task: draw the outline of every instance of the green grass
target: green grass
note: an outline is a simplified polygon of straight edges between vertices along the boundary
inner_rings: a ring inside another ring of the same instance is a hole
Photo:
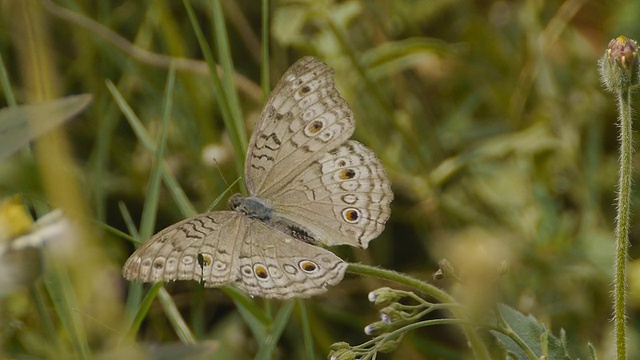
[[[126,357],[161,343],[166,354],[205,352],[205,358],[326,358],[331,344],[342,341],[355,345],[369,341],[363,327],[379,320],[379,308],[367,302],[367,293],[380,287],[401,285],[374,276],[349,276],[325,295],[303,301],[283,302],[249,298],[234,289],[202,289],[199,284],[180,282],[154,286],[130,284],[121,278],[120,268],[137,244],[162,228],[211,207],[224,210],[229,193],[246,191],[242,172],[247,139],[269,91],[295,59],[314,54],[335,69],[338,89],[353,109],[357,123],[356,138],[374,150],[391,176],[395,198],[386,231],[365,250],[342,247],[331,249],[346,260],[403,272],[437,287],[468,309],[473,320],[489,314],[496,301],[536,317],[556,335],[564,328],[572,356],[588,358],[587,342],[592,342],[601,359],[612,358],[612,282],[617,155],[616,100],[601,89],[596,63],[611,37],[638,35],[640,2],[534,2],[376,1],[237,1],[109,2],[49,0],[26,2],[1,2],[0,20],[0,103],[5,107],[83,93],[93,94],[93,102],[81,115],[0,163],[0,198],[20,194],[37,215],[59,206],[80,224],[77,235],[42,248],[43,275],[23,290],[0,299],[0,357],[77,358]],[[455,323],[465,317],[441,311],[429,314],[385,359],[472,358],[465,334]],[[630,248],[629,359],[640,355],[639,286],[638,245]],[[432,279],[444,257],[464,282]],[[639,210],[631,214],[631,244],[639,244]],[[640,205],[640,191],[632,187],[632,211]],[[489,340],[484,343],[492,356],[502,351]],[[494,271],[506,262],[508,269],[500,278]],[[487,331],[477,332],[481,339],[490,339]]]

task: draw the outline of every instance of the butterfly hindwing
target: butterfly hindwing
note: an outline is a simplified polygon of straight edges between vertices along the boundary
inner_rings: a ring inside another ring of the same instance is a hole
[[[347,264],[328,250],[300,242],[271,228],[259,221],[245,216],[237,212],[221,211],[200,215],[175,224],[158,233],[142,245],[123,266],[123,276],[128,280],[147,282],[179,280],[194,280],[202,282],[206,287],[235,286],[250,295],[272,298],[286,299],[294,297],[307,297],[326,292],[327,286],[338,284],[343,278]]]
[[[272,298],[286,299],[296,297],[308,297],[326,292],[328,286],[337,285],[342,279],[347,267],[345,262],[328,250],[299,241],[281,232],[275,230],[260,221],[244,217],[246,231],[241,240],[242,244],[240,248],[237,266],[239,274],[233,285],[241,289],[250,295]]]
[[[381,163],[372,151],[357,141],[351,140],[329,152],[302,172],[293,182],[271,198],[275,210],[284,217],[300,225],[316,236],[320,242],[329,245],[346,244],[366,248],[369,242],[381,233],[390,215],[390,204],[393,198],[389,180]]]
[[[123,274],[126,279],[146,282],[180,280],[195,280],[200,281],[205,279],[212,284],[223,285],[231,282],[236,242],[227,240],[228,233],[237,229],[237,218],[240,214],[230,211],[220,211],[200,215],[180,222],[170,226],[154,235],[132,254],[123,267]]]

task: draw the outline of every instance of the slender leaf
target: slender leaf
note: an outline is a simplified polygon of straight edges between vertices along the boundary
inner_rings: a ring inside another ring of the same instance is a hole
[[[265,102],[270,91],[270,76],[269,45],[270,41],[269,37],[270,13],[270,0],[262,0],[262,17],[261,21],[262,29],[262,42],[261,55],[262,59],[261,70],[261,86],[263,99]]]
[[[288,322],[295,303],[294,301],[287,301],[283,303],[278,312],[267,336],[262,343],[255,359],[264,360],[271,359],[273,355],[276,346]]]
[[[76,310],[78,307],[75,291],[66,271],[56,258],[49,256],[49,268],[46,274],[47,279],[45,282],[46,287],[54,305],[57,314],[78,358],[83,359],[87,359],[91,358],[90,350],[89,346],[80,315]]]
[[[155,146],[148,133],[133,111],[118,91],[111,81],[107,80],[107,86],[112,95],[134,131],[136,135],[143,145],[151,154],[155,154]],[[170,171],[168,165],[163,160],[161,168],[163,179],[166,185],[184,216],[189,217],[196,215],[197,212],[191,203],[173,175]]]
[[[194,336],[184,320],[173,300],[165,288],[162,287],[159,292],[158,297],[165,313],[170,321],[173,328],[182,342],[186,344],[196,344],[197,342]]]
[[[142,300],[133,320],[127,332],[127,339],[134,339],[138,331],[143,320],[145,319],[152,304],[163,285],[163,282],[158,282],[153,284],[145,296]]]
[[[218,58],[223,70],[221,82],[224,90],[225,96],[229,104],[231,119],[234,125],[233,128],[236,132],[233,136],[237,137],[236,141],[240,143],[242,150],[247,148],[246,130],[244,126],[244,121],[235,86],[233,76],[235,72],[232,59],[224,17],[220,1],[211,1],[212,16],[218,54]],[[236,153],[241,160],[245,159],[240,155],[241,153]]]
[[[32,105],[21,105],[8,108],[0,109],[0,162],[33,140],[54,128],[69,120],[86,108],[91,101],[92,97],[90,94],[81,94],[62,98]]]
[[[215,62],[210,48],[207,43],[189,0],[183,0],[183,2],[196,37],[207,64],[211,71],[212,85],[217,102],[222,114],[222,118],[226,128],[229,132],[235,155],[236,172],[241,175],[244,171],[244,158],[237,154],[244,154],[247,147],[246,134],[238,128],[239,122],[234,120],[229,100],[217,71]],[[246,184],[240,183],[242,191],[246,193]]]
[[[16,106],[17,104],[14,93],[11,87],[11,82],[1,53],[0,55],[0,84],[7,100],[7,104],[11,107]]]
[[[315,355],[312,335],[311,330],[311,325],[309,321],[307,310],[306,306],[303,300],[297,300],[296,303],[298,307],[300,314],[300,325],[302,330],[305,352],[306,359],[313,360],[315,359]]]
[[[166,145],[166,140],[171,116],[171,112],[173,101],[173,92],[175,81],[175,69],[171,67],[169,73],[165,91],[162,129],[159,141],[157,142],[153,165],[146,193],[145,202],[143,209],[140,231],[142,239],[146,239],[151,236],[154,228],[158,205],[161,180],[161,171]]]

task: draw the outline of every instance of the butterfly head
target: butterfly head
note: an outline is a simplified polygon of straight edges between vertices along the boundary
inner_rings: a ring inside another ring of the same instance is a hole
[[[228,207],[233,210],[239,209],[238,208],[242,205],[244,201],[244,197],[239,193],[237,193],[233,195],[228,199]]]

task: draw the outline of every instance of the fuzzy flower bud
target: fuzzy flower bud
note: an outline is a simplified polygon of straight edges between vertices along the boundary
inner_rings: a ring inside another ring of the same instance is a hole
[[[399,320],[403,319],[403,312],[398,310],[396,305],[399,305],[396,303],[391,304],[391,305],[384,308],[380,310],[380,313],[381,321],[388,324],[391,324],[398,321]]]
[[[328,357],[332,360],[350,360],[355,359],[355,355],[351,349],[351,347],[348,343],[344,342],[338,342],[329,346],[331,350]]]
[[[365,334],[366,334],[370,336],[376,336],[386,332],[390,329],[390,324],[380,321],[367,325],[364,330]]]
[[[368,296],[369,301],[377,305],[385,306],[400,299],[405,296],[403,294],[398,292],[393,289],[387,287],[383,287],[375,290],[369,293]]]
[[[448,279],[458,279],[458,277],[455,270],[453,266],[448,260],[443,258],[443,259],[438,262],[439,268],[438,273],[434,274],[434,278],[441,279],[445,278]]]
[[[350,349],[351,346],[346,342],[338,342],[330,345],[330,349],[335,351],[340,350],[346,349]]]
[[[340,349],[342,350],[333,351],[329,354],[329,358],[332,360],[355,360],[355,354],[352,350],[348,349]]]
[[[619,92],[636,87],[640,84],[640,65],[638,61],[638,46],[636,41],[627,38],[623,36],[620,36],[616,39],[611,40],[604,55],[599,61],[600,74],[604,85],[607,90],[613,92]]]

